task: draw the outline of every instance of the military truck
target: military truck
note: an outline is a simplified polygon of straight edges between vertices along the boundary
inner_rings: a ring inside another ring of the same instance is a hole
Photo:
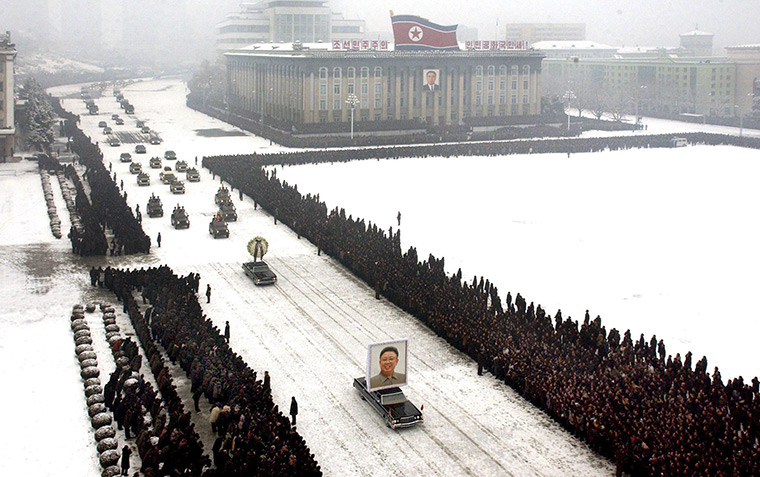
[[[163,217],[164,213],[163,212],[162,204],[160,198],[152,194],[148,201],[147,208],[147,212],[149,217]]]
[[[186,175],[186,180],[189,182],[199,182],[200,180],[200,176],[198,171],[194,168],[191,168],[187,170]]]
[[[187,162],[183,160],[180,160],[176,162],[175,166],[175,170],[178,172],[186,172],[188,167]]]
[[[171,222],[172,226],[176,229],[185,228],[189,228],[190,224],[189,218],[184,208],[185,207],[178,206],[174,208],[171,217]]]
[[[138,174],[142,171],[142,167],[141,163],[136,162],[132,162],[129,167],[130,173],[134,174]]]
[[[137,182],[138,186],[146,186],[150,185],[150,177],[148,173],[146,172],[140,172],[137,177]]]
[[[225,222],[219,214],[216,214],[212,219],[209,225],[209,232],[213,237],[214,239],[219,238],[229,238],[229,230]]]
[[[184,194],[185,190],[184,183],[175,177],[171,183],[170,184],[170,191],[174,194]]]
[[[231,200],[221,202],[220,209],[218,213],[225,222],[235,221],[236,223],[238,217],[237,216],[235,208]]]
[[[221,206],[224,201],[228,200],[232,201],[231,200],[229,189],[228,190],[225,186],[221,186],[218,190],[215,196],[215,201],[216,205]]]

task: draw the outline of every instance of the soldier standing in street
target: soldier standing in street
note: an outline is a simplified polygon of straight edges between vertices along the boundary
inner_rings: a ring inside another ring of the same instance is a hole
[[[229,343],[230,339],[230,328],[229,321],[226,321],[224,332],[224,336],[227,343]]]
[[[210,303],[211,291],[211,289],[210,284],[207,284],[206,295],[207,299],[207,303]]]
[[[290,409],[290,413],[292,421],[292,426],[296,426],[296,419],[298,412],[298,407],[297,402],[295,397],[293,395],[291,402]]]
[[[157,242],[159,249],[161,246],[161,233],[159,232],[157,236]]]

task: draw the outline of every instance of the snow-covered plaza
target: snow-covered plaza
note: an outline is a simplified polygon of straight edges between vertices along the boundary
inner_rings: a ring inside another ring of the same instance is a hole
[[[69,322],[72,305],[116,298],[89,286],[90,266],[143,267],[167,264],[178,274],[201,273],[201,289],[211,285],[214,299],[202,309],[219,327],[230,321],[233,347],[255,370],[271,372],[273,399],[284,409],[295,395],[300,409],[298,428],[327,475],[612,475],[615,467],[491,375],[477,377],[473,362],[395,306],[375,298],[373,290],[261,209],[248,197],[232,196],[240,219],[230,225],[230,239],[213,240],[206,226],[216,212],[213,196],[221,182],[204,169],[200,183],[185,183],[187,194],[174,197],[151,169],[151,187],[139,187],[118,154],[128,152],[147,169],[147,159],[171,149],[192,166],[204,156],[279,151],[280,147],[186,108],[184,84],[175,78],[139,81],[123,90],[138,112],[115,130],[135,130],[134,118],[143,120],[165,140],[137,156],[131,143],[111,148],[96,123],[122,111],[110,95],[97,100],[101,113],[90,117],[78,97],[79,86],[54,88],[65,108],[81,116],[81,128],[98,143],[124,186],[130,206],[144,208],[152,192],[161,195],[166,212],[178,202],[189,212],[191,228],[175,231],[167,218],[143,218],[143,228],[154,243],[149,255],[81,259],[73,255],[65,235],[70,222],[57,180],[51,179],[64,236],[59,241],[52,236],[36,163],[0,164],[1,214],[5,223],[0,229],[0,297],[5,305],[0,314],[0,353],[6,385],[2,401],[9,413],[0,442],[0,475],[100,475]],[[754,212],[760,193],[754,182],[760,171],[759,151],[732,147],[694,146],[667,150],[631,150],[591,154],[409,159],[277,167],[277,175],[304,193],[318,193],[326,204],[386,228],[400,226],[403,250],[414,245],[422,256],[445,257],[448,272],[489,278],[505,296],[507,291],[581,320],[586,308],[607,326],[664,339],[670,354],[691,352],[720,368],[724,378],[760,376],[760,366],[752,354],[758,329],[753,297],[760,284],[760,220]],[[409,337],[409,399],[424,407],[425,423],[400,432],[390,430],[351,387],[352,378],[363,375],[367,343]],[[266,258],[281,280],[274,287],[255,287],[242,271],[248,241],[259,234],[271,244]],[[647,119],[648,133],[692,131],[696,126]],[[118,323],[129,335],[129,322],[117,306]],[[193,416],[201,428],[208,408]],[[102,363],[101,378],[114,369]],[[163,239],[160,249],[154,244],[159,231]],[[99,356],[108,357],[101,338]],[[91,329],[102,328],[91,315]]]

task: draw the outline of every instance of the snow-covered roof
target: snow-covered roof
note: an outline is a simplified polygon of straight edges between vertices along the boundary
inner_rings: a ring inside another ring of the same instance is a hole
[[[695,28],[695,30],[688,32],[680,34],[680,36],[714,36],[714,34],[713,33],[697,30]]]
[[[746,44],[744,45],[736,45],[724,47],[727,49],[760,49],[760,44]]]
[[[294,42],[272,42],[270,43],[256,43],[234,50],[237,51],[274,51],[278,50],[291,52],[292,51],[300,51],[294,48]],[[332,44],[328,42],[318,42],[316,43],[305,43],[301,44],[301,50],[332,50]]]
[[[531,44],[532,47],[537,50],[561,50],[572,49],[583,50],[587,49],[600,50],[617,50],[617,47],[612,46],[591,41],[581,40],[577,41],[573,40],[567,40],[553,41],[549,40],[547,41],[539,41]]]

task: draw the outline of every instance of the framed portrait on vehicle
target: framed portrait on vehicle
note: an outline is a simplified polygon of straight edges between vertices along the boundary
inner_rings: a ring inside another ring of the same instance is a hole
[[[407,384],[408,340],[406,338],[402,339],[373,343],[368,345],[367,354],[366,380],[368,390],[372,391],[405,385]]]

